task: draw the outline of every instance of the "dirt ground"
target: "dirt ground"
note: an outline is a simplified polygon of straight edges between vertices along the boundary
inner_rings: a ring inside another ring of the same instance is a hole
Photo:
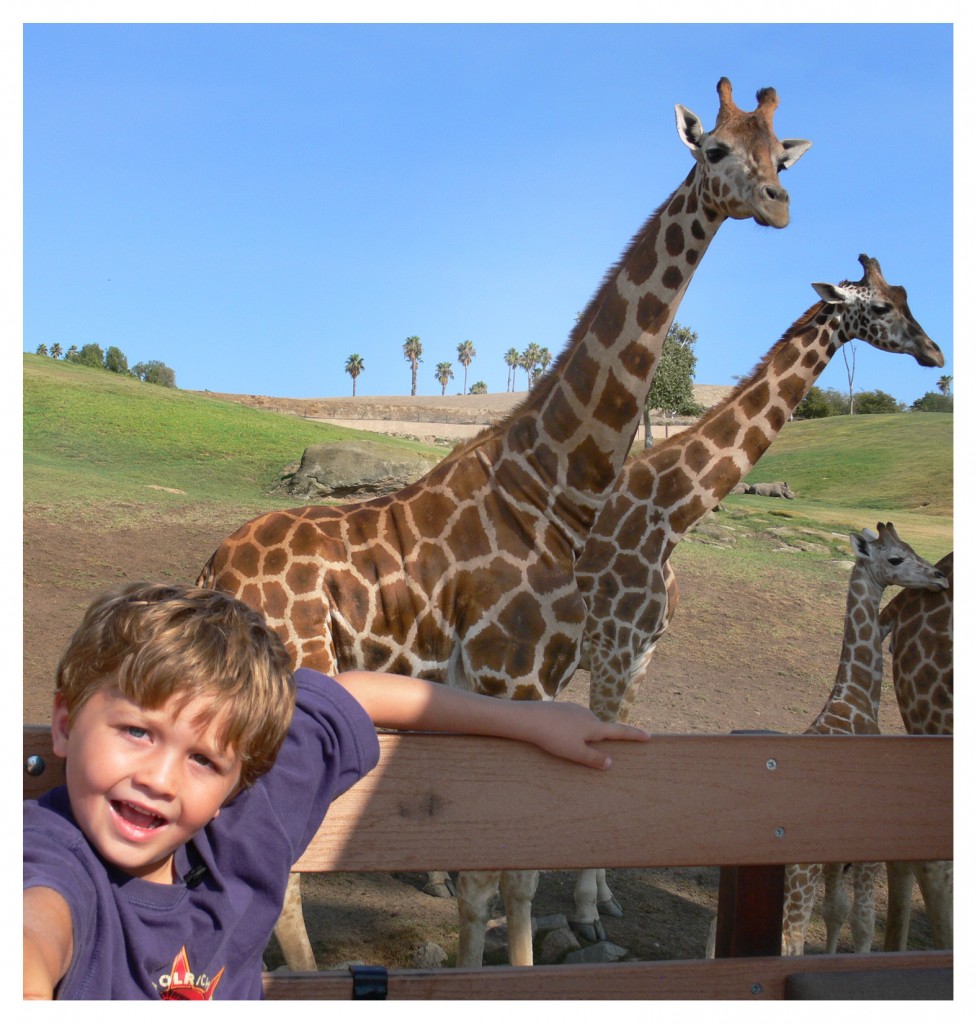
[[[847,574],[840,565],[836,581],[799,589],[791,578],[776,575],[752,584],[734,584],[720,574],[683,569],[677,559],[682,598],[671,629],[660,644],[631,720],[654,732],[728,732],[735,729],[763,728],[800,733],[820,710],[834,677],[839,653]],[[29,514],[24,520],[24,722],[49,722],[51,682],[59,653],[92,595],[124,579],[193,580],[215,546],[241,522],[170,522],[106,532],[93,525],[52,524]],[[303,879],[307,921],[321,967],[349,961],[410,965],[411,950],[425,941],[436,942],[454,956],[457,934],[454,902],[423,895],[420,876],[339,876]],[[625,910],[625,917],[605,919],[608,938],[640,960],[701,957],[715,906],[719,870],[708,867],[608,872],[609,883]],[[554,872],[543,875],[534,908],[537,915],[572,911],[573,873]],[[929,929],[917,898],[910,943],[915,949],[929,946]],[[881,712],[883,732],[903,731],[889,688]],[[564,697],[586,704],[587,675],[578,671]],[[817,917],[809,933],[809,951],[823,949],[823,927]],[[878,940],[885,925],[884,894],[879,892]],[[282,961],[274,944],[266,957],[272,969]],[[493,958],[504,961],[504,949]]]

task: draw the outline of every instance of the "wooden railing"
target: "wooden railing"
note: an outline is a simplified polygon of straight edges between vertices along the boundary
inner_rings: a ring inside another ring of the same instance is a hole
[[[706,866],[722,864],[715,959],[479,969],[339,971],[266,976],[267,998],[552,999],[764,999],[789,997],[802,976],[853,981],[863,978],[874,993],[947,995],[953,956],[949,951],[794,957],[779,957],[784,863],[809,862],[953,859],[952,737],[832,737],[753,734],[723,736],[657,735],[649,744],[606,744],[615,764],[605,773],[559,761],[523,743],[473,737],[383,734],[378,768],[333,805],[318,834],[295,868],[304,871],[422,871],[446,865],[453,869]],[[40,757],[46,766],[41,775],[25,774],[24,797],[34,796],[63,780],[63,768],[51,751],[47,728],[24,728],[25,758]]]

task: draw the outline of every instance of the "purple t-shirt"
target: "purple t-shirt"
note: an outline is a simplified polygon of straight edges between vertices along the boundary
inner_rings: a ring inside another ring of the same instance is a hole
[[[104,862],[90,846],[72,818],[65,786],[56,788],[37,801],[24,801],[24,887],[47,886],[59,892],[69,904],[73,923],[74,951],[71,966],[55,992],[58,999],[132,999],[136,998],[217,999],[261,998],[261,958],[281,909],[289,871],[319,827],[330,803],[376,765],[380,749],[372,722],[357,702],[334,680],[305,668],[296,672],[297,696],[295,716],[274,767],[252,787],[236,796],[209,825],[176,852],[176,872],[183,881],[167,885],[132,877]]]

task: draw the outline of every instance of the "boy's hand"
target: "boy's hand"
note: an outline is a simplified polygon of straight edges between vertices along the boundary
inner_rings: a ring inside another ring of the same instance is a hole
[[[604,740],[648,741],[652,737],[646,732],[636,727],[618,723],[605,723],[587,709],[574,703],[554,701],[550,702],[518,702],[519,711],[527,714],[527,730],[523,738],[551,754],[594,768],[603,769],[610,767],[612,760],[609,755],[590,746],[594,742]]]

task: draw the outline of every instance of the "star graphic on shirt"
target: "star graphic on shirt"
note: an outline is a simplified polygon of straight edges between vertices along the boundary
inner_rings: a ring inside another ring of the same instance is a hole
[[[185,945],[174,959],[169,978],[169,984],[164,987],[161,995],[161,999],[198,1001],[212,999],[215,990],[224,972],[224,966],[211,980],[205,975],[196,978],[191,970]]]

